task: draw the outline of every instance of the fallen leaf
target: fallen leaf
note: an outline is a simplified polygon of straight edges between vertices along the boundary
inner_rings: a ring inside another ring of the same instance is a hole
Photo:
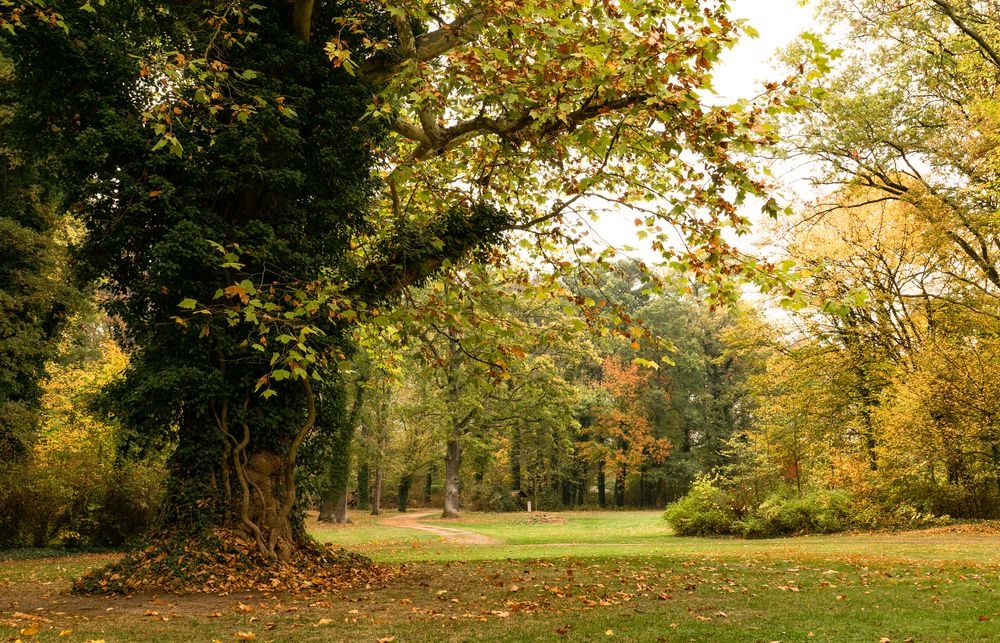
[[[318,626],[328,625],[332,623],[333,623],[333,619],[327,618],[322,618],[315,624]]]
[[[35,623],[21,630],[21,634],[25,636],[33,636],[39,633],[39,624]]]
[[[144,616],[158,616],[159,612],[152,610],[147,610],[144,614]]]
[[[377,639],[377,643],[392,643],[397,638],[393,635],[391,636],[385,637]]]
[[[235,611],[243,613],[249,613],[253,611],[253,607],[240,602],[234,609]]]
[[[234,635],[236,639],[245,640],[251,640],[255,638],[255,634],[251,632],[237,631]]]
[[[988,616],[984,615],[979,615],[978,620],[981,622],[989,621],[990,620]]]
[[[60,630],[59,635],[61,637],[67,637],[72,635],[73,631],[72,629],[71,629]]]
[[[613,636],[614,636],[614,631],[610,629],[608,629],[607,631],[606,629],[605,635],[610,637]]]

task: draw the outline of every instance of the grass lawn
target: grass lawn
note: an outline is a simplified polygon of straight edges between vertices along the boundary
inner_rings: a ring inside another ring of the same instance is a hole
[[[397,526],[385,527],[369,516],[355,515],[353,526],[313,528],[318,539],[338,543],[399,567],[402,575],[384,587],[357,588],[340,594],[310,599],[275,596],[265,592],[236,596],[136,596],[129,598],[79,597],[65,592],[70,578],[109,559],[109,554],[0,562],[0,637],[13,640],[232,641],[252,634],[257,641],[336,641],[593,640],[656,641],[1000,641],[1000,536],[970,529],[749,541],[682,538],[671,535],[656,512],[569,512],[561,514],[470,514],[459,520],[422,519],[420,523],[468,530],[502,541],[494,545],[455,545],[433,534]]]

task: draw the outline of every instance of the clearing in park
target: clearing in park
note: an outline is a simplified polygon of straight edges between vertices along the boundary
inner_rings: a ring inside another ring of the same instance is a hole
[[[457,522],[419,511],[377,518],[352,512],[353,524],[336,528],[310,522],[311,532],[320,540],[340,543],[384,563],[393,575],[382,582],[315,596],[276,594],[265,590],[235,594],[139,595],[112,598],[69,594],[70,579],[115,557],[112,553],[24,559],[5,558],[0,565],[0,635],[9,640],[204,641],[216,640],[307,641],[621,640],[628,641],[988,641],[1000,638],[1000,555],[996,530],[986,525],[945,527],[897,533],[829,535],[754,541],[679,537],[670,533],[658,512],[579,512],[520,514],[471,513]]]

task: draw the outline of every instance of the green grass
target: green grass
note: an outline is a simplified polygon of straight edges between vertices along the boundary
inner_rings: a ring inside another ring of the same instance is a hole
[[[408,548],[441,541],[440,537],[431,534],[410,529],[378,525],[378,518],[365,512],[352,512],[350,512],[351,524],[341,525],[310,523],[309,532],[320,542],[337,545],[371,554],[383,549]]]
[[[426,518],[421,522],[461,528],[494,537],[512,545],[565,543],[570,544],[645,544],[661,542],[672,533],[661,517],[662,512],[638,511],[617,512],[569,512],[542,514],[482,514],[472,513],[458,520],[435,518]],[[550,523],[531,521],[540,517],[557,521]]]
[[[0,638],[17,638],[28,622],[11,619],[14,602],[22,614],[41,614],[52,621],[41,624],[39,637],[49,640],[235,640],[236,632],[253,632],[259,641],[371,641],[395,635],[395,641],[596,641],[895,641],[1000,641],[1000,549],[997,535],[936,530],[898,534],[856,534],[750,541],[675,537],[654,512],[580,512],[556,515],[566,522],[528,524],[526,514],[470,514],[456,522],[427,518],[424,522],[479,532],[505,541],[497,545],[453,545],[430,533],[379,526],[372,518],[357,515],[352,526],[314,528],[319,538],[357,548],[381,560],[399,564],[403,574],[385,587],[359,588],[317,601],[259,594],[249,596],[107,599],[70,596],[61,592],[70,576],[100,562],[100,556],[0,562]],[[61,628],[72,629],[73,635],[59,639]],[[253,606],[253,612],[243,612],[240,603]]]

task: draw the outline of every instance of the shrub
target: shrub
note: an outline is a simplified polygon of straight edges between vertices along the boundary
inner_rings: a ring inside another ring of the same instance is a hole
[[[823,489],[810,491],[800,495],[786,489],[773,493],[756,507],[741,507],[737,497],[719,485],[717,480],[702,478],[696,482],[688,494],[668,508],[663,516],[679,535],[738,535],[748,538],[763,538],[813,533],[833,533],[853,529],[905,529],[945,524],[951,519],[923,512],[906,503],[892,503],[859,496],[843,490]]]
[[[664,517],[678,535],[687,536],[720,535],[739,533],[738,517],[729,494],[715,484],[713,478],[701,477],[696,480],[688,494],[669,506],[664,513]]]
[[[818,490],[799,495],[776,491],[741,521],[741,532],[746,537],[769,537],[809,533],[832,533],[852,528],[853,500],[848,492],[836,490]]]

